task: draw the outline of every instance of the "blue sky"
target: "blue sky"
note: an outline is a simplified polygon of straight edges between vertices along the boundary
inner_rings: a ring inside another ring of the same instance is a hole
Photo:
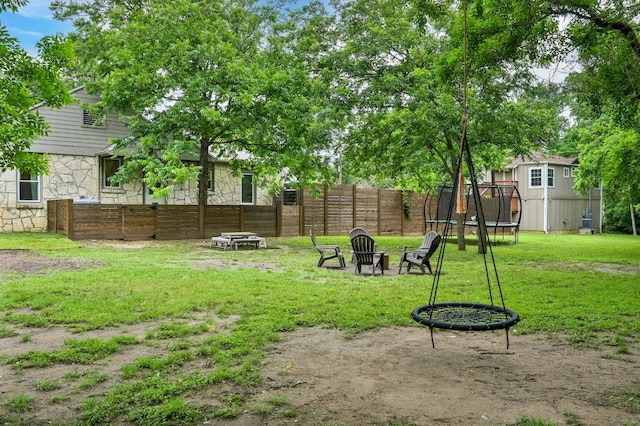
[[[32,54],[36,53],[35,43],[45,36],[60,33],[66,33],[72,30],[72,25],[68,22],[62,22],[54,20],[49,9],[50,0],[29,0],[28,4],[20,9],[18,13],[4,12],[0,13],[0,22],[2,26],[6,27],[10,35],[18,39],[25,50]]]

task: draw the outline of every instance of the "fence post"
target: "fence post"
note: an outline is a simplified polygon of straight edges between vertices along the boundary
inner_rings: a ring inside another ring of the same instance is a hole
[[[375,234],[380,235],[381,233],[381,206],[382,208],[381,201],[381,189],[378,189],[377,192],[377,233]]]
[[[276,206],[275,216],[276,228],[276,237],[278,237],[282,236],[282,211],[283,211],[281,203],[277,203]]]
[[[323,190],[323,226],[324,230],[323,234],[326,235],[324,236],[329,235],[328,232],[328,192],[329,190],[327,185],[324,185]]]
[[[298,212],[299,222],[299,236],[304,236],[305,233],[304,228],[305,224],[304,205],[304,199],[305,201],[304,193],[304,189],[300,189],[299,196]]]
[[[53,227],[53,233],[57,233],[56,231],[57,215],[55,200],[47,200],[47,232],[52,232]]]
[[[405,208],[404,210],[405,200],[404,195],[401,190],[400,193],[400,204],[399,208],[401,221],[400,222],[401,227],[400,230],[400,236],[404,236],[405,220]],[[406,202],[409,203],[409,193],[407,193],[407,197]]]
[[[73,202],[72,198],[65,201],[67,212],[67,235],[66,235],[68,239],[73,240],[74,238],[74,228],[73,230],[74,225]]]
[[[199,228],[200,238],[205,238],[205,225],[206,207],[205,205],[199,204]]]
[[[352,228],[355,228],[357,225],[357,189],[356,184],[352,185]]]

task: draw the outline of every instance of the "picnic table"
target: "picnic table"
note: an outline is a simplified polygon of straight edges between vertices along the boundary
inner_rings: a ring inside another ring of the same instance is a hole
[[[255,232],[235,231],[233,232],[223,232],[217,237],[212,237],[211,242],[211,247],[221,247],[224,249],[230,247],[237,250],[239,246],[246,245],[252,246],[257,249],[261,247],[266,248],[266,238],[258,236]]]

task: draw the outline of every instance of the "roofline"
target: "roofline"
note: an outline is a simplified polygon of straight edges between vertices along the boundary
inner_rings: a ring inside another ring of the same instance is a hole
[[[71,94],[74,94],[83,89],[84,89],[85,85],[81,85],[79,86],[69,90],[70,95]],[[32,107],[31,110],[34,110],[41,107],[46,105],[47,104],[43,101],[44,102],[40,102]]]
[[[577,165],[580,157],[565,157],[553,156],[541,153],[534,153],[530,156],[518,156],[504,166],[503,170],[515,169],[519,166],[530,165],[551,165],[568,167]]]

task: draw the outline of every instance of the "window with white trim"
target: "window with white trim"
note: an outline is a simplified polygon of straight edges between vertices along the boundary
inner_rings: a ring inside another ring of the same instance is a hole
[[[207,185],[208,191],[212,191],[211,192],[215,191],[215,182],[214,177],[215,179],[214,169],[214,165],[210,164],[208,176],[207,181]]]
[[[27,171],[28,172],[21,172],[18,173],[18,202],[33,203],[41,202],[40,186],[41,179],[40,176]]]
[[[243,173],[241,183],[241,204],[254,204],[254,189],[253,174],[249,173]]]
[[[532,168],[530,169],[529,170],[529,188],[542,188],[542,187],[543,179],[542,181],[543,169],[541,168]]]
[[[115,175],[122,163],[120,158],[103,157],[102,162],[102,182],[103,188],[112,189],[119,189],[122,187],[121,185],[111,181],[111,178]]]
[[[571,177],[571,168],[567,167],[564,167],[563,170],[563,176],[564,178],[568,178]]]
[[[553,188],[555,185],[555,170],[556,169],[548,167],[550,168],[547,168],[547,185],[549,188]]]

